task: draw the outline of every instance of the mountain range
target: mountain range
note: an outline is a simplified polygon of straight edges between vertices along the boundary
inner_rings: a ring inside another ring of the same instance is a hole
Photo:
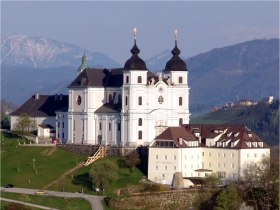
[[[258,100],[270,95],[277,97],[279,96],[278,90],[279,58],[279,39],[264,39],[260,40],[252,40],[234,45],[211,50],[200,54],[185,60],[189,70],[190,104],[191,112],[201,112],[209,110],[213,105],[220,105],[226,102],[244,98]],[[15,103],[19,104],[23,102],[33,94],[37,92],[44,94],[61,93],[67,93],[66,88],[78,73],[76,71],[81,62],[81,57],[84,51],[83,48],[69,44],[56,41],[46,38],[33,37],[21,34],[13,34],[1,36],[2,98]],[[94,67],[115,68],[123,66],[107,56],[99,52],[95,52],[85,49],[89,66]],[[172,56],[170,50],[166,50],[150,59],[145,60],[147,67],[155,72],[164,69],[166,63]]]
[[[91,52],[91,51],[71,44],[60,42],[43,37],[33,37],[28,35],[20,34],[11,34],[7,35],[1,36],[1,64],[4,65],[13,65],[11,66],[19,65],[36,68],[48,68],[65,66],[76,67],[80,65],[81,59],[84,52],[87,56],[89,66],[112,68],[115,67],[120,67],[120,64],[107,56],[100,52]]]

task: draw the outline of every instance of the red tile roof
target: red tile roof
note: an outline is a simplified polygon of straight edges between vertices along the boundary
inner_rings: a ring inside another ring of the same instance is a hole
[[[252,148],[268,148],[269,146],[256,134],[243,125],[230,125],[222,124],[224,125],[198,124],[188,124],[177,127],[169,127],[163,132],[155,138],[156,141],[163,140],[172,140],[180,147],[189,147],[183,140],[181,145],[180,142],[180,138],[186,141],[195,141],[199,142],[198,146],[203,147],[207,146],[206,143],[206,139],[212,139],[216,137],[221,136],[215,141],[215,145],[211,145],[211,147],[224,148],[233,148],[237,149]],[[259,147],[249,147],[245,142],[263,142],[263,147],[257,146]],[[201,138],[197,137],[194,133],[199,133]],[[227,142],[227,144],[223,146],[223,142]],[[221,146],[218,145],[219,141],[221,144]],[[238,133],[237,137],[234,135]]]

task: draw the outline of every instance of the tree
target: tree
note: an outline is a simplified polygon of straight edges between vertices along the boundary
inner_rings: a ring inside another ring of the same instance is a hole
[[[34,122],[32,121],[27,113],[21,113],[19,118],[18,118],[16,123],[15,126],[16,130],[21,131],[19,132],[24,133],[26,131],[32,131],[30,130],[34,129]]]
[[[132,167],[132,171],[134,172],[134,167],[141,162],[140,161],[140,160],[138,152],[136,150],[134,151],[127,156],[126,163],[129,167]]]
[[[239,185],[242,190],[244,194],[244,198],[249,205],[253,205],[255,209],[262,209],[266,210],[273,209],[279,209],[279,161],[270,161],[270,159],[267,155],[266,157],[264,157],[260,163],[256,164],[252,164],[247,168],[243,172],[243,176]]]
[[[234,210],[239,209],[240,206],[242,202],[242,200],[240,196],[238,191],[238,187],[236,184],[232,183],[225,188],[220,191],[217,196],[215,202],[214,210]]]
[[[109,160],[102,160],[97,162],[92,166],[92,167],[90,171],[90,177],[91,177],[93,182],[96,187],[100,187],[105,188],[110,182],[115,181],[118,177],[117,171],[118,167],[115,163]]]
[[[209,175],[205,178],[205,187],[212,188],[217,188],[219,183],[220,183],[220,179],[216,176],[217,175],[213,173]]]

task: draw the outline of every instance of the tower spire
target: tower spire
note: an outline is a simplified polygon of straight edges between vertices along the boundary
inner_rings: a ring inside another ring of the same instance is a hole
[[[134,39],[135,44],[136,43],[137,33],[137,28],[135,26],[133,29]]]

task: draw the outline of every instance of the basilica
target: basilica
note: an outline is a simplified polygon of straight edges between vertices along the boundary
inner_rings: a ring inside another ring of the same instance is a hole
[[[169,126],[177,126],[189,123],[190,114],[189,109],[189,99],[188,70],[186,64],[180,57],[180,51],[177,45],[177,32],[175,32],[175,45],[172,51],[172,57],[166,64],[165,69],[155,75],[152,71],[148,70],[145,63],[139,56],[140,51],[137,45],[136,38],[136,29],[134,32],[134,45],[130,51],[132,55],[125,63],[123,68],[103,69],[92,68],[88,67],[85,54],[83,55],[81,64],[78,70],[78,75],[68,87],[68,91],[69,103],[67,108],[56,110],[56,136],[61,143],[93,145],[100,144],[104,145],[135,146],[148,145],[152,140]]]

